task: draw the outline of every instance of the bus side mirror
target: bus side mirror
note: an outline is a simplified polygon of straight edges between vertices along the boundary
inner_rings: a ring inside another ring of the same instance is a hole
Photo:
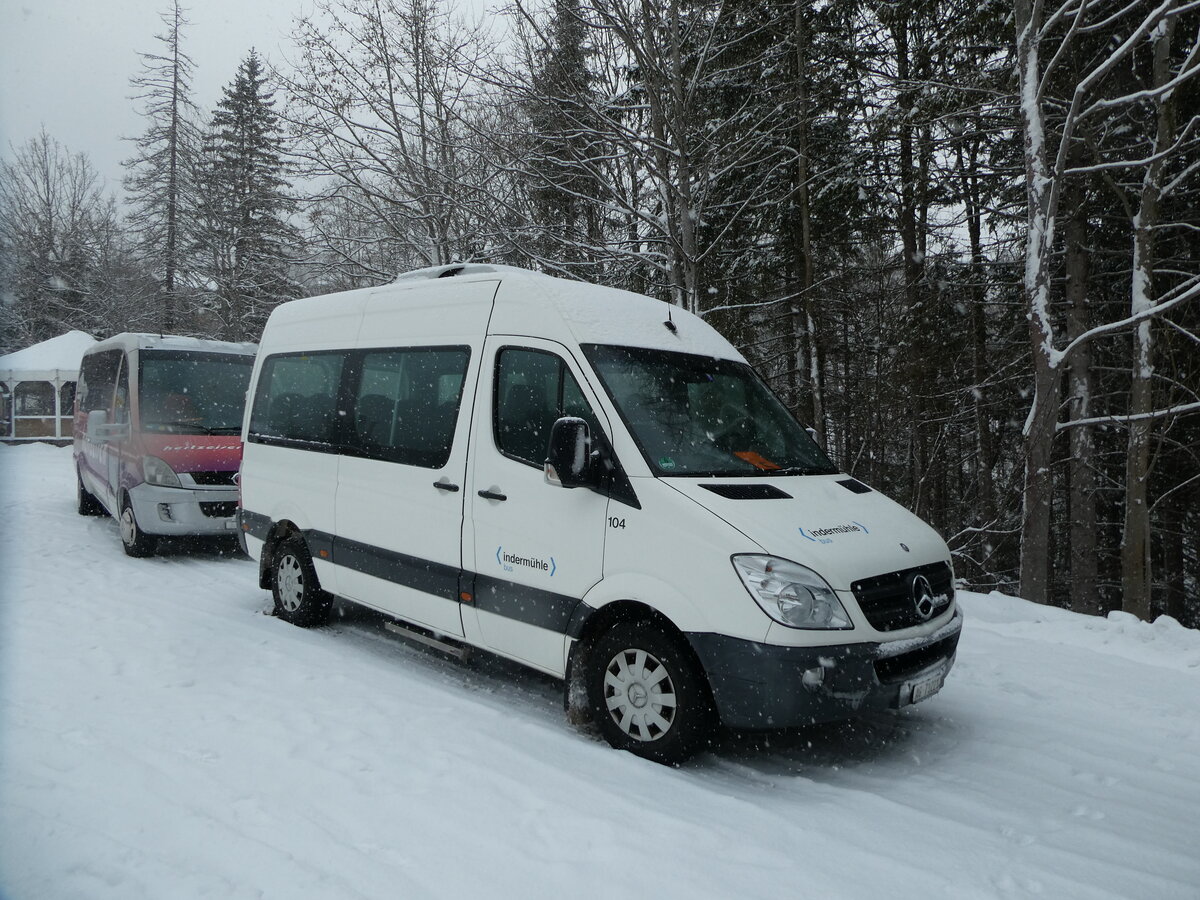
[[[554,422],[550,434],[547,458],[545,462],[545,481],[549,484],[565,488],[592,487],[597,483],[596,470],[592,456],[590,430],[586,420],[576,417],[561,417]]]
[[[86,430],[86,436],[93,441],[101,441],[100,433],[107,427],[107,410],[92,410],[87,413]]]
[[[98,443],[105,443],[114,440],[123,440],[129,436],[129,426],[123,423],[109,423],[107,410],[90,410],[87,415],[86,436],[88,440]]]

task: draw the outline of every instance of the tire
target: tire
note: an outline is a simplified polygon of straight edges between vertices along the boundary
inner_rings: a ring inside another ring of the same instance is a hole
[[[81,477],[77,468],[77,513],[82,516],[97,516],[104,515],[106,511],[94,495],[89,492],[83,485]]]
[[[124,494],[122,501],[120,515],[118,519],[120,534],[124,550],[128,556],[136,558],[145,558],[155,554],[157,547],[157,540],[154,536],[146,534],[139,526],[128,494]]]
[[[600,636],[588,655],[586,682],[593,720],[611,746],[663,764],[677,765],[690,757],[711,738],[717,722],[704,673],[681,638],[657,624],[646,622],[620,622]]]
[[[290,537],[281,542],[275,550],[272,558],[271,569],[272,592],[274,600],[274,614],[285,621],[300,627],[312,627],[327,624],[332,603],[332,596],[320,588],[310,554],[305,543],[299,537]]]

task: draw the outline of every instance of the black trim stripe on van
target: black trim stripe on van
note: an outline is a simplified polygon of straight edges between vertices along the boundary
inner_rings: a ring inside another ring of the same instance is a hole
[[[475,577],[474,605],[480,610],[561,634],[569,634],[572,616],[581,599],[477,573]]]
[[[265,541],[269,535],[272,525],[271,519],[267,516],[262,515],[243,508],[238,510],[237,516],[242,531],[254,538]]]
[[[302,532],[311,555],[331,563],[454,602],[460,602],[460,584],[471,582],[472,604],[480,610],[529,625],[578,638],[584,617],[577,615],[585,604],[578,598],[482,574],[471,573],[460,568],[392,551],[310,529]],[[240,515],[241,528],[249,535],[265,542],[273,525],[269,517],[242,508]]]
[[[459,568],[381,548],[340,537],[333,537],[332,562],[336,565],[449,600],[458,601]]]

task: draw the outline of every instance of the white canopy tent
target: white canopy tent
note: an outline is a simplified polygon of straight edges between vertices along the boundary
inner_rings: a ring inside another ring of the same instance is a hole
[[[0,357],[0,382],[3,386],[3,440],[42,440],[71,438],[73,431],[73,402],[82,356],[97,340],[83,331],[71,331],[64,334],[16,352]]]

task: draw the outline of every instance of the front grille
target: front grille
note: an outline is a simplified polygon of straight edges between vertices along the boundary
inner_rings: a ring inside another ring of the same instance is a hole
[[[944,612],[953,599],[954,593],[951,570],[948,564],[941,562],[863,579],[852,583],[851,589],[869,623],[878,631],[891,631],[918,625]],[[924,576],[929,582],[934,595],[934,608],[931,616],[924,618],[918,613],[912,594],[912,581],[918,576]]]
[[[236,511],[236,501],[216,501],[212,502],[200,502],[200,507],[202,512],[206,517],[217,518],[227,518],[233,516]]]
[[[956,633],[930,645],[892,657],[875,660],[874,666],[879,681],[884,684],[902,682],[935,664],[951,656],[956,650],[959,634]]]
[[[200,485],[213,486],[217,485],[224,486],[233,486],[235,483],[236,470],[231,471],[200,471],[188,473],[195,484]]]

